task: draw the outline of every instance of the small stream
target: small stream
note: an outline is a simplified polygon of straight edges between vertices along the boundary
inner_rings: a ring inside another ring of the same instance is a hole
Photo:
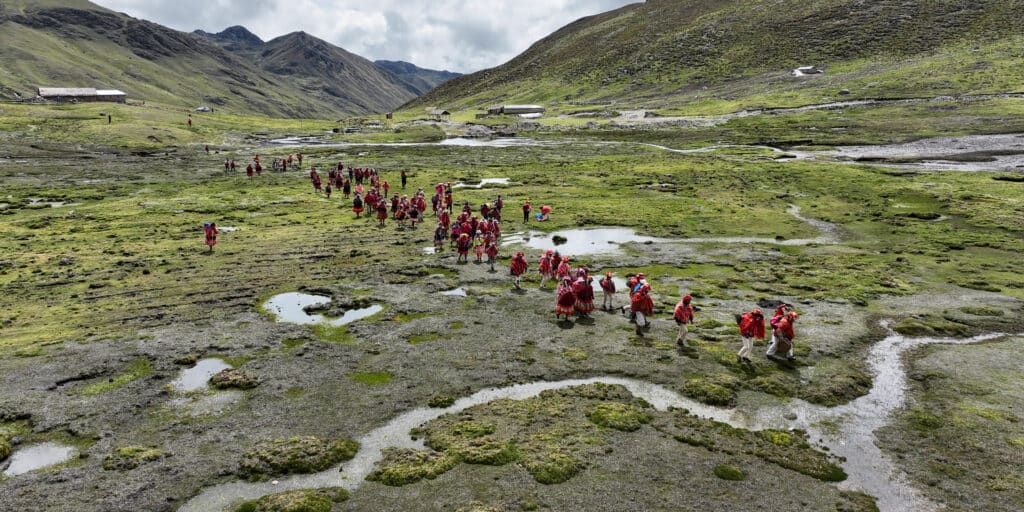
[[[696,402],[662,386],[637,380],[614,377],[602,377],[522,384],[498,388],[488,388],[458,400],[448,408],[417,408],[402,414],[358,439],[362,448],[352,460],[320,473],[287,477],[275,483],[232,482],[208,488],[178,509],[183,512],[221,510],[238,499],[251,499],[285,490],[339,486],[351,491],[357,489],[382,457],[382,449],[389,447],[424,449],[423,441],[415,441],[409,436],[412,429],[441,416],[500,399],[520,400],[536,396],[543,391],[596,383],[621,385],[662,412],[670,407],[684,408],[697,416],[751,430],[804,428],[834,455],[845,458],[841,465],[850,477],[837,485],[841,488],[863,491],[877,498],[882,512],[931,511],[940,508],[911,486],[889,457],[875,445],[874,432],[889,422],[891,413],[905,405],[907,386],[901,355],[912,348],[932,344],[973,344],[1002,338],[1004,334],[990,334],[964,339],[932,338],[908,338],[890,331],[890,335],[872,347],[867,361],[875,377],[873,386],[868,394],[842,406],[829,408],[798,400],[752,410],[719,408]],[[825,419],[834,424],[827,433],[819,426]]]

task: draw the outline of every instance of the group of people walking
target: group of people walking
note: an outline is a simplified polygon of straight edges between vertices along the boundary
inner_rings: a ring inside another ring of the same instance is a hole
[[[481,205],[477,212],[467,201],[454,221],[454,192],[452,183],[437,183],[429,206],[437,221],[434,236],[435,253],[443,253],[447,244],[453,246],[458,255],[457,262],[468,263],[470,251],[474,253],[479,264],[485,255],[491,271],[495,270],[501,231],[501,217],[505,204],[501,195]],[[423,220],[427,209],[426,192],[421,188],[410,197],[396,192],[389,197],[391,186],[375,169],[347,166],[340,162],[326,175],[326,182],[314,166],[308,174],[315,192],[331,197],[333,191],[340,190],[345,198],[352,197],[352,210],[358,219],[365,210],[374,211],[381,227],[390,216],[402,228],[408,223],[414,227]],[[568,321],[571,317],[588,318],[595,309],[594,277],[586,266],[572,267],[569,256],[564,256],[553,250],[548,250],[538,259],[537,270],[540,275],[540,289],[547,289],[548,280],[556,282],[555,319]],[[607,271],[598,282],[603,298],[601,308],[606,311],[620,310],[628,313],[637,335],[642,336],[650,329],[654,308],[651,286],[642,272],[627,276],[629,303],[617,309],[615,302],[617,288],[613,273]],[[771,336],[766,355],[771,358],[780,353],[793,362],[794,325],[799,316],[789,304],[781,304],[769,321]],[[742,339],[742,346],[737,355],[737,362],[751,363],[754,341],[767,337],[763,311],[755,309],[735,316]],[[672,317],[678,328],[677,345],[685,348],[688,330],[700,308],[694,305],[692,296],[686,293],[673,308]],[[522,289],[522,278],[530,269],[525,254],[521,251],[512,255],[509,266],[515,289]],[[303,154],[274,160],[274,170],[285,170],[296,161],[301,169]],[[219,230],[213,222],[204,225],[205,244],[212,250]],[[245,172],[249,178],[263,173],[259,155],[255,155]],[[522,205],[524,222],[529,222],[532,207],[527,198]],[[227,173],[238,167],[233,159],[223,162]],[[400,175],[402,189],[406,189],[408,174],[403,170]]]
[[[537,269],[541,277],[539,288],[544,290],[549,279],[557,282],[555,305],[553,310],[558,320],[568,320],[573,316],[586,319],[595,310],[593,278],[590,269],[585,266],[571,267],[569,256],[563,256],[552,250],[548,250],[539,258]],[[651,319],[654,314],[654,301],[652,295],[652,287],[642,272],[627,276],[629,303],[618,309],[629,314],[631,322],[635,323],[635,333],[641,337],[651,328]],[[770,359],[780,354],[790,361],[794,361],[793,342],[795,336],[794,325],[799,316],[790,304],[781,304],[770,320],[771,338],[766,354]],[[742,347],[737,355],[737,362],[750,364],[755,339],[764,340],[766,331],[763,312],[755,307],[751,311],[735,316],[742,339]],[[693,297],[686,293],[673,308],[672,317],[679,329],[676,343],[681,347],[687,347],[688,326],[694,323],[696,313],[701,309],[693,304]],[[603,295],[602,309],[608,311],[616,310],[615,299],[617,288],[613,272],[606,272],[598,283]],[[523,252],[517,252],[509,263],[515,289],[521,289],[521,278],[529,268]]]

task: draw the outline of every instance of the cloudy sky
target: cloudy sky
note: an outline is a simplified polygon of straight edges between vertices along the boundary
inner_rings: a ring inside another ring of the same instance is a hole
[[[93,0],[102,6],[184,31],[200,29],[216,33],[231,25],[242,25],[266,40],[291,32],[302,30],[370,59],[404,60],[426,68],[470,72],[499,65],[525,50],[530,44],[578,18],[607,11],[640,0]]]

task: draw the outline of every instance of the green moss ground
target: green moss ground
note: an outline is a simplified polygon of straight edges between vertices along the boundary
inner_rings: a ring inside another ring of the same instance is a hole
[[[1018,462],[1024,447],[1024,429],[1020,412],[1024,397],[1021,393],[1021,374],[1012,355],[1024,345],[1018,337],[1007,342],[966,347],[931,346],[918,351],[910,359],[910,379],[913,390],[913,404],[898,415],[896,422],[882,430],[880,446],[896,454],[914,481],[936,501],[950,503],[950,510],[965,511],[977,507],[990,510],[1009,511],[1024,507],[1024,471]]]

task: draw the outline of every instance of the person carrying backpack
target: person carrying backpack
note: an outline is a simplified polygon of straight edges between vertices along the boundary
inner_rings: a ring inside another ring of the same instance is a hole
[[[753,352],[754,338],[762,340],[765,338],[765,324],[762,310],[755,308],[751,311],[737,316],[737,321],[742,339],[742,346],[737,355],[737,362],[743,362],[752,363],[749,357]]]
[[[692,300],[692,296],[687,294],[677,303],[674,309],[674,319],[679,328],[679,333],[676,342],[678,346],[683,347],[687,346],[685,342],[688,334],[687,328],[687,324],[693,324],[694,320],[694,312],[698,309],[691,304]]]
[[[793,349],[793,341],[795,337],[794,324],[799,317],[796,311],[789,311],[778,321],[773,330],[772,341],[766,353],[767,357],[772,358],[780,351],[786,355],[787,360],[791,362],[795,360]]]

